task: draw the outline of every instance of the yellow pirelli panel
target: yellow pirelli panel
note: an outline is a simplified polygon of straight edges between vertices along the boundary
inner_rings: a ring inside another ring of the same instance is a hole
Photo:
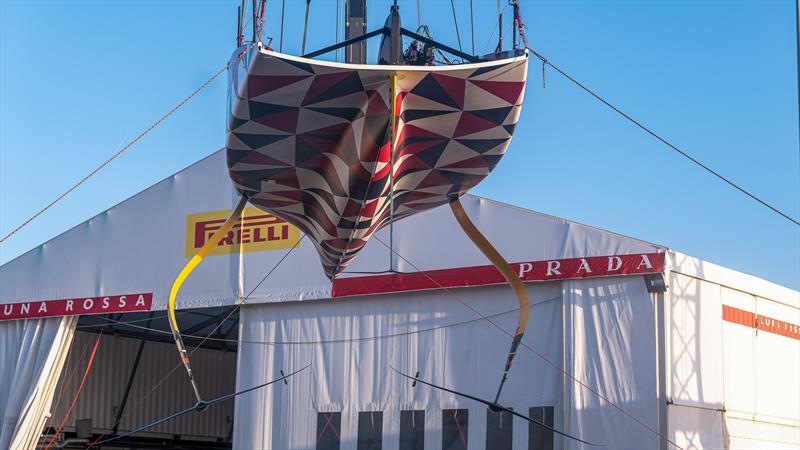
[[[209,251],[209,256],[242,252],[256,252],[283,249],[287,249],[295,245],[300,240],[300,232],[298,228],[275,216],[255,208],[245,208],[241,218],[235,222],[231,229],[218,245]],[[232,210],[187,214],[186,223],[185,257],[191,258],[212,235],[216,230],[220,228],[230,214]]]

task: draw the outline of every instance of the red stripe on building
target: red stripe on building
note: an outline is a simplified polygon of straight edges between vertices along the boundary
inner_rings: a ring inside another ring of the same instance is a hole
[[[393,274],[336,278],[333,283],[332,296],[336,297],[410,291],[446,288],[489,285],[506,283],[504,278],[493,265],[443,269],[407,274]],[[511,264],[523,281],[544,281],[622,275],[629,275],[664,272],[664,253],[648,253],[644,254],[621,255],[521,262]]]
[[[758,330],[800,340],[800,325],[794,324],[769,317],[757,314],[727,305],[723,305],[722,317],[724,321],[746,326]]]
[[[0,321],[59,316],[98,314],[143,311],[149,311],[152,304],[152,293],[141,293],[139,294],[132,294],[76,298],[55,300],[40,300],[0,305]]]

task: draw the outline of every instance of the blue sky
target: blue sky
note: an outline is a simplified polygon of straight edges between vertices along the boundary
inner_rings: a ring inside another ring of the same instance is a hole
[[[794,4],[790,1],[754,2],[534,2],[521,1],[530,46],[624,110],[687,151],[796,218],[800,216],[800,168]],[[234,43],[236,2],[18,2],[0,1],[0,233],[4,235],[50,201],[190,93],[226,62]],[[532,61],[521,121],[506,158],[473,193],[647,240],[799,290],[800,286],[800,229],[697,168],[548,69],[546,89],[542,89],[541,66]],[[89,182],[0,246],[2,264],[224,146],[226,84],[223,77]],[[335,42],[337,1],[311,1],[308,50]],[[437,39],[458,46],[449,1],[422,1],[421,17]],[[474,1],[476,51],[493,48],[496,1]],[[283,51],[299,54],[305,1],[287,1]],[[455,1],[462,47],[471,49],[469,2]],[[279,37],[280,1],[268,0],[266,36]],[[370,30],[383,23],[390,1],[368,0]],[[400,1],[405,26],[417,26],[416,0]]]

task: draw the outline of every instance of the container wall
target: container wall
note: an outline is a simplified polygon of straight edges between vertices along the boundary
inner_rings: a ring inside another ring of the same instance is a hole
[[[800,293],[688,257],[683,257],[675,266],[669,276],[667,337],[669,417],[670,437],[685,448],[800,448],[800,306]]]

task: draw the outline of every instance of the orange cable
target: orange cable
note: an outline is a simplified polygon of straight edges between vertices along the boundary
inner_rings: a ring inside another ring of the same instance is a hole
[[[82,379],[78,389],[66,414],[56,431],[48,443],[44,450],[49,450],[58,435],[62,430],[68,419],[82,391],[91,368],[102,336],[102,332],[98,335]]]

